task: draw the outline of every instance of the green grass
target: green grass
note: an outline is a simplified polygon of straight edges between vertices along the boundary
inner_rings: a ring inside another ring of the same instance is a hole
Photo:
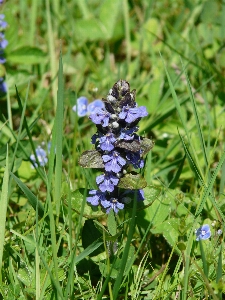
[[[48,1],[8,0],[0,8],[8,24],[4,34],[9,43],[5,50],[7,62],[0,66],[0,71],[8,86],[8,93],[0,98],[0,253],[0,299],[6,299],[166,299],[215,299],[222,300],[225,296],[224,228],[225,214],[225,199],[224,104],[225,98],[224,1],[166,1],[90,0]],[[81,168],[78,163],[82,151],[94,149],[89,140],[96,130],[88,117],[79,118],[72,110],[78,97],[85,96],[91,101],[105,97],[113,84],[120,79],[129,80],[132,89],[136,89],[136,98],[138,105],[146,105],[149,115],[140,122],[139,134],[154,140],[155,146],[145,158],[144,176],[148,184],[145,190],[144,207],[135,202],[117,215],[111,214],[107,215],[99,209],[94,210],[86,202],[88,190],[95,187],[96,171]],[[30,155],[35,153],[35,148],[40,145],[47,150],[48,141],[52,143],[48,156],[48,164],[44,167],[32,165]],[[195,230],[204,224],[210,224],[212,238],[196,242]],[[110,249],[118,243],[116,254]],[[223,234],[216,234],[220,228]]]

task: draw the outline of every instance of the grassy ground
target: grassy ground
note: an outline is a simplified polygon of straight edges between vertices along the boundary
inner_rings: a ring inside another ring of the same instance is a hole
[[[98,0],[39,1],[35,0],[9,0],[0,5],[0,9],[8,25],[4,32],[9,45],[4,50],[7,63],[0,65],[1,76],[7,84],[7,93],[0,98],[0,178],[1,182],[0,239],[0,299],[212,299],[225,299],[224,225],[225,217],[225,154],[224,150],[225,52],[225,1],[206,1]],[[129,80],[132,89],[136,89],[138,105],[146,105],[149,115],[140,122],[139,134],[154,139],[155,145],[146,158],[144,172],[148,186],[145,190],[146,199],[143,206],[128,207],[115,216],[92,208],[86,202],[87,191],[95,184],[96,173],[89,169],[82,169],[78,164],[78,158],[83,151],[93,149],[90,140],[96,129],[87,116],[81,118],[72,110],[78,96],[86,96],[90,101],[105,97],[111,87],[118,79]],[[42,146],[48,154],[48,164],[44,167],[33,167],[30,157],[38,146]],[[206,240],[196,241],[195,230],[204,224],[210,225],[211,237]],[[51,142],[51,150],[47,152],[48,142]]]

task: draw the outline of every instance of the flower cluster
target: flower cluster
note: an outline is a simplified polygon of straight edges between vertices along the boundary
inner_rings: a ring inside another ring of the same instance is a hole
[[[210,228],[208,224],[206,224],[197,229],[195,233],[196,235],[196,241],[209,239],[211,235],[211,233]]]
[[[46,151],[40,146],[38,146],[35,151],[36,155],[36,158],[34,154],[33,153],[30,157],[30,159],[33,163],[32,167],[35,166],[36,168],[40,165],[42,167],[43,167],[48,163],[48,159]],[[36,159],[37,156],[37,160]],[[36,161],[38,160],[38,162]]]
[[[97,99],[92,102],[88,104],[88,100],[87,98],[82,96],[77,99],[77,105],[74,105],[72,109],[75,113],[76,111],[79,117],[83,117],[92,113],[93,113],[96,108],[100,108],[104,109],[104,104],[102,100]]]
[[[144,200],[144,194],[142,188],[138,186],[138,181],[134,184],[129,182],[129,167],[132,166],[136,169],[143,168],[144,164],[142,157],[145,151],[141,148],[143,139],[137,135],[138,127],[137,125],[141,118],[147,116],[148,114],[144,106],[139,107],[135,101],[135,90],[130,92],[130,87],[128,82],[120,79],[108,92],[107,99],[103,99],[104,103],[104,107],[98,107],[91,113],[89,117],[96,125],[97,129],[97,133],[92,136],[92,142],[95,146],[95,152],[98,153],[96,164],[97,169],[104,167],[104,173],[98,176],[96,180],[99,190],[90,190],[86,201],[95,206],[100,205],[106,209],[107,214],[113,209],[115,213],[124,208],[124,204],[129,203],[134,197],[138,200]],[[94,153],[94,151],[85,151],[82,158],[86,162],[82,166],[87,167],[88,163],[88,152]],[[94,154],[91,161],[93,166]],[[151,145],[147,152],[153,147]],[[102,161],[98,163],[99,158]]]
[[[7,23],[4,19],[5,18],[4,14],[0,14],[0,64],[4,64],[6,61],[5,57],[4,56],[4,50],[8,44],[8,42],[5,38],[5,34],[4,32],[8,24]],[[0,77],[0,93],[5,94],[7,91],[7,87],[3,77]],[[4,2],[2,1],[0,3],[1,4]]]

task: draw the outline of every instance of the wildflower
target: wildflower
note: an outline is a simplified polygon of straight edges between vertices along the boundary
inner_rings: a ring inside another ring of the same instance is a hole
[[[142,139],[136,133],[138,130],[137,124],[140,119],[148,114],[144,106],[138,107],[135,101],[135,91],[130,91],[129,83],[123,80],[119,80],[109,91],[106,99],[104,99],[104,107],[100,105],[95,108],[89,104],[93,111],[90,111],[89,119],[96,124],[97,131],[92,137],[91,143],[95,145],[98,159],[93,164],[102,169],[104,168],[103,174],[97,176],[96,180],[99,190],[91,190],[86,200],[93,205],[101,205],[108,213],[112,210],[116,213],[123,209],[125,205],[133,199],[144,200],[144,194],[142,188],[146,185],[144,179],[140,180],[145,184],[138,189],[130,190],[135,183],[128,183],[133,178],[141,178],[138,174],[134,175],[130,174],[128,169],[131,164],[135,168],[141,168],[145,165],[141,156],[143,152],[147,153],[151,148],[148,144],[150,140],[145,139],[145,152],[142,148]],[[87,161],[89,160],[88,154],[84,152],[82,160]],[[99,163],[99,157],[102,159]],[[93,155],[93,160],[95,159]]]
[[[99,184],[99,187],[102,192],[108,191],[111,192],[114,190],[114,186],[116,186],[118,184],[119,180],[116,176],[110,173],[105,173],[107,174],[97,176],[96,181],[97,184]]]
[[[94,112],[90,115],[90,119],[91,119],[93,123],[97,124],[101,124],[103,127],[107,127],[109,124],[110,117],[110,113],[101,108],[96,108]]]
[[[102,158],[105,163],[105,169],[107,172],[111,171],[115,173],[117,173],[121,171],[123,165],[124,166],[126,164],[126,160],[120,156],[118,152],[117,151],[113,151],[115,152],[110,153],[107,155],[103,155]]]
[[[31,155],[30,158],[33,163],[33,165],[37,168],[40,164],[41,167],[43,167],[47,164],[48,160],[47,156],[46,151],[39,146],[37,146],[39,147],[35,150],[38,161],[38,162],[37,164],[36,158],[34,154]],[[38,164],[39,162],[39,165]]]
[[[114,149],[114,144],[116,140],[116,138],[115,138],[113,133],[108,133],[104,136],[102,136],[99,140],[99,148],[100,146],[101,150],[106,151],[110,151]]]
[[[208,224],[206,224],[200,227],[200,228],[196,230],[195,235],[196,233],[196,241],[209,239],[211,235],[210,228]]]
[[[97,99],[95,100],[89,104],[88,103],[87,110],[88,114],[90,114],[94,112],[96,108],[103,108],[105,107],[103,101],[99,99]]]
[[[101,203],[104,208],[106,208],[106,213],[109,213],[112,208],[116,214],[119,210],[124,208],[124,204],[119,202],[118,199],[114,198],[111,198],[109,201],[107,200],[102,201]]]
[[[77,99],[77,105],[74,105],[72,109],[76,112],[77,111],[78,116],[82,117],[86,115],[87,114],[87,110],[88,100],[86,97],[81,97]]]
[[[102,192],[97,190],[93,190],[89,191],[89,194],[94,196],[87,197],[87,202],[91,203],[94,207],[95,206],[99,205],[99,202],[103,203],[101,202],[105,201],[105,193]]]
[[[97,99],[92,102],[88,104],[88,99],[85,97],[82,96],[77,99],[77,105],[74,105],[72,108],[73,111],[77,113],[79,117],[83,117],[94,112],[96,108],[104,108],[104,104],[102,100]]]

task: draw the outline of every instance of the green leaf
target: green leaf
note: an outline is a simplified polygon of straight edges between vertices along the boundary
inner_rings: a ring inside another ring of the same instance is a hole
[[[108,230],[112,236],[116,235],[117,228],[116,224],[115,215],[113,209],[111,209],[108,215],[107,222],[107,223]]]
[[[113,35],[114,29],[116,24],[117,16],[122,4],[120,0],[105,0],[104,2],[103,0],[100,10],[100,15],[99,17],[102,24],[104,34],[104,38],[107,39],[111,39]]]
[[[18,48],[18,49],[8,54],[7,55],[7,61],[11,63],[26,64],[36,64],[43,63],[45,59],[46,55],[45,54],[41,49],[34,47],[25,46],[25,47]]]
[[[118,186],[119,188],[135,190],[136,189],[142,189],[147,186],[147,182],[145,180],[140,174],[135,174],[135,175],[128,173],[130,174],[127,174],[123,177],[120,180]]]
[[[75,258],[74,265],[76,265],[82,260],[88,256],[102,245],[104,243],[101,241],[97,240],[94,242],[89,246],[85,249]]]
[[[94,150],[89,150],[84,152],[83,152],[79,159],[79,165],[85,168],[104,168],[103,160],[102,159],[101,155],[98,151]]]

